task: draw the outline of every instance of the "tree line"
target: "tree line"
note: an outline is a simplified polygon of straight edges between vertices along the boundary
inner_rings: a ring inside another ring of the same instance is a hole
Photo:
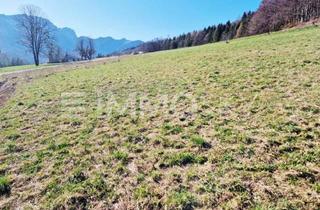
[[[227,23],[210,26],[203,29],[171,38],[161,39],[157,39],[147,42],[132,50],[134,52],[150,52],[188,47],[217,42],[222,41],[226,41],[237,38],[280,30],[284,28],[284,27],[293,26],[301,22],[306,22],[320,17],[320,0],[263,0],[257,11],[253,12],[245,12],[240,19],[232,22],[227,20]]]
[[[175,37],[171,38],[163,39],[156,39],[145,43],[138,47],[137,50],[145,52],[151,52],[163,50],[167,50],[194,46],[211,43],[222,41],[227,41],[236,38],[242,37],[248,35],[248,26],[251,19],[254,14],[253,12],[245,12],[241,19],[233,22],[229,21],[224,24],[221,24],[207,27],[202,30],[192,32]]]
[[[299,23],[311,21],[316,19],[320,17],[320,0],[263,0],[259,8],[255,14],[250,22],[250,34],[252,35],[281,30],[283,28],[289,26],[293,26]]]
[[[76,47],[74,50],[77,54],[78,55],[71,54],[67,52],[63,52],[63,50],[56,44],[52,42],[51,41],[47,47],[47,52],[48,62],[51,63],[63,63],[72,61],[91,60],[93,59],[96,53],[96,51],[93,39],[89,38],[81,38],[78,42]]]
[[[228,20],[225,24],[220,24],[207,27],[202,30],[195,31],[171,38],[157,39],[142,44],[139,47],[124,51],[123,53],[141,52],[150,52],[195,46],[222,41],[228,41],[232,39],[269,32],[281,30],[282,28],[295,25],[299,23],[313,20],[320,17],[320,0],[263,0],[257,11],[253,12],[245,12],[240,19],[232,22]],[[93,59],[96,52],[93,39],[80,39],[75,50],[79,56],[63,52],[55,42],[52,29],[48,21],[44,18],[40,8],[30,5],[23,7],[23,8],[23,15],[19,17],[18,21],[22,36],[21,44],[32,53],[35,65],[39,65],[41,56],[47,56],[49,62],[53,63],[66,62],[78,60],[89,60]],[[15,63],[20,63],[21,60],[16,60]]]
[[[94,56],[96,52],[93,39],[88,38],[86,39],[81,38],[78,43],[76,50],[78,52],[81,59],[82,60],[89,60],[93,59],[93,55]]]

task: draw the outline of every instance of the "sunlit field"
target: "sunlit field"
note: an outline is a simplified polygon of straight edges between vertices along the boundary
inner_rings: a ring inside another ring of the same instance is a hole
[[[41,69],[41,68],[53,66],[58,64],[43,64],[39,66],[31,65],[26,65],[16,66],[6,67],[0,68],[0,75],[5,73],[9,73],[14,72],[26,70]]]
[[[155,209],[159,208],[176,209],[212,209],[216,208],[237,209],[318,209],[320,205],[320,65],[320,29],[316,27],[307,28],[250,37],[185,49],[125,57],[115,61],[90,67],[52,74],[26,83],[19,84],[15,94],[0,110],[0,208],[31,208],[37,206],[44,209],[53,208],[57,209],[78,207],[98,209]]]

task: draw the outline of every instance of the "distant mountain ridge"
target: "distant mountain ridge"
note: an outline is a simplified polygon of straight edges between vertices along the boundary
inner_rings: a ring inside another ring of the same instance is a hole
[[[16,20],[20,15],[4,15],[0,14],[0,50],[4,53],[11,57],[18,57],[28,62],[32,62],[32,55],[27,53],[26,54],[26,49],[19,44],[20,37],[20,33],[18,28]],[[144,43],[140,40],[132,41],[125,39],[120,39],[118,40],[111,37],[100,37],[102,38],[93,39],[96,48],[97,54],[101,54],[105,55],[117,52],[130,48],[136,47]],[[55,38],[57,43],[62,50],[71,54],[75,54],[75,49],[79,39],[89,38],[87,37],[78,37],[73,29],[65,27],[66,28],[59,28],[52,23],[48,20],[49,23],[53,29]]]

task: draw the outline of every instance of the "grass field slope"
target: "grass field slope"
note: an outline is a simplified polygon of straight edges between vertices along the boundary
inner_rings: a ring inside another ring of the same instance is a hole
[[[228,44],[224,42],[197,47],[121,58],[120,60],[53,74],[18,85],[15,95],[0,108],[0,208],[53,209],[320,209],[320,27],[299,29],[234,40]]]
[[[42,68],[53,66],[53,64],[44,64],[36,67],[33,65],[26,65],[16,66],[6,67],[0,68],[0,75],[6,73],[16,72],[21,71],[33,69],[35,70],[38,69],[38,70]]]

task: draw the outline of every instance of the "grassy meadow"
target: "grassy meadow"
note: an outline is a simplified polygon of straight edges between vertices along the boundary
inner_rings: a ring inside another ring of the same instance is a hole
[[[16,66],[4,67],[0,68],[0,75],[4,73],[10,73],[24,70],[37,69],[41,69],[41,68],[53,66],[55,64],[43,64],[39,66],[31,65],[26,65]]]
[[[320,29],[315,27],[300,29],[234,40],[228,44],[224,42],[197,47],[126,57],[114,62],[54,74],[19,85],[15,94],[0,110],[0,208],[7,209],[15,208],[70,209],[74,208],[93,209],[292,209],[320,209]]]

